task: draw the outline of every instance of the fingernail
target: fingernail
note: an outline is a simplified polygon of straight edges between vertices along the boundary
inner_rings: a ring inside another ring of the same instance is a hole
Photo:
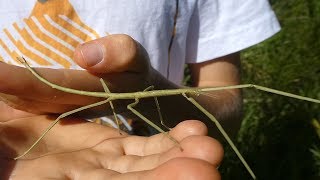
[[[83,45],[82,45],[81,49],[81,53],[83,58],[84,64],[85,62],[88,67],[91,67],[99,63],[103,60],[104,55],[102,47],[103,46],[98,43],[97,43],[91,42],[93,43],[87,43]]]

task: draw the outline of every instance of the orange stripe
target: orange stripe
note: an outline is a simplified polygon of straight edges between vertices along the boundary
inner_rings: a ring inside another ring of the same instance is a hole
[[[88,40],[88,35],[84,33],[78,29],[74,27],[67,22],[62,19],[61,18],[56,16],[52,16],[52,18],[50,15],[50,17],[53,21],[61,26],[70,32],[84,41],[86,41],[87,38]]]
[[[40,65],[48,66],[53,64],[49,62],[45,60],[45,59],[31,51],[24,46],[21,41],[18,41],[16,46],[17,46],[20,51],[25,55],[29,57],[33,61]]]
[[[11,61],[6,62],[5,61],[3,57],[0,55],[0,62],[5,62],[7,64],[8,64],[12,65]]]
[[[20,30],[15,22],[13,25],[17,32],[21,35],[28,45],[29,45],[35,49],[36,49],[40,52],[49,57],[55,61],[59,64],[67,68],[69,68],[71,65],[72,64],[59,55],[52,51],[46,47],[42,45],[33,39],[29,33],[27,32],[25,28]]]
[[[37,17],[38,21],[42,24],[42,26],[46,28],[46,30],[53,34],[59,38],[63,40],[75,48],[79,43],[79,42],[73,39],[69,36],[62,32],[58,29],[57,29],[53,26],[43,17]]]
[[[18,53],[14,52],[16,51],[11,52],[9,49],[1,39],[0,40],[0,44],[5,51],[9,54],[12,59],[19,63],[21,63],[15,58],[19,57]]]
[[[42,3],[36,2],[34,7],[31,13],[31,15],[35,15],[33,16],[47,14],[51,15],[58,14],[62,14],[66,13],[75,12],[75,11],[72,6],[69,2],[69,0],[51,0],[44,3]]]
[[[83,28],[90,32],[91,33],[97,38],[99,38],[99,36],[97,32],[85,24],[83,23],[82,22],[78,16],[74,16],[72,19],[72,21],[73,21]],[[92,40],[90,36],[89,35],[85,41]],[[70,20],[71,18],[67,16]]]
[[[24,19],[25,23],[29,26],[32,32],[40,39],[46,43],[54,47],[59,51],[70,57],[72,60],[73,55],[73,51],[69,49],[59,42],[43,33],[32,20],[28,19]]]
[[[10,40],[16,47],[17,48],[24,54],[29,57],[34,61],[38,63],[40,65],[51,65],[50,63],[41,57],[39,56],[27,49],[25,47],[22,43],[21,41],[15,41],[14,39],[7,29],[4,29],[5,34],[7,35]],[[8,48],[8,53],[10,53],[10,56],[15,60],[18,62],[20,62],[16,60],[17,59],[15,58],[20,56],[14,51],[15,52],[11,52],[14,53],[14,57],[12,57],[11,53]]]
[[[85,29],[91,33],[95,35],[95,38],[99,38],[99,37],[98,33],[88,26],[83,23],[75,10],[69,0],[50,0],[52,1],[48,1],[45,3],[41,3],[37,2],[34,7],[29,17],[34,16],[38,18],[43,17],[44,13],[48,15],[52,18],[53,17],[59,18],[58,15],[64,15]],[[87,38],[83,40],[86,41],[91,40],[91,36],[84,36]],[[68,22],[61,22],[64,26],[66,24],[63,24]],[[76,31],[70,30],[70,32],[74,32]],[[70,26],[71,25],[67,25],[66,27]],[[60,23],[60,21],[55,21]],[[78,36],[81,37],[83,36]]]

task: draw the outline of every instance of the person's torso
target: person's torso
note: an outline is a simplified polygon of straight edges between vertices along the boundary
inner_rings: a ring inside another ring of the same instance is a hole
[[[147,0],[94,0],[90,1],[84,0],[43,0],[39,1],[33,0],[2,0],[0,3],[0,25],[1,29],[0,34],[0,61],[4,61],[11,64],[17,64],[16,57],[21,56],[25,57],[31,65],[39,67],[80,69],[72,60],[74,50],[78,44],[111,34],[117,34],[122,33],[130,35],[144,46],[149,54],[152,66],[164,75],[170,74],[170,79],[177,83],[182,79],[185,55],[186,38],[190,19],[195,3],[194,1],[179,1],[179,20],[176,25],[176,35],[172,47],[171,57],[169,63],[168,56],[168,50],[174,27],[174,19],[176,12],[177,2],[174,0],[170,1],[156,0],[151,1]]]

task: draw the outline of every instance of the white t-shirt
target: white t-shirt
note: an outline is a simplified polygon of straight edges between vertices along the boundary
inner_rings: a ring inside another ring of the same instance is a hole
[[[17,64],[15,57],[24,56],[32,66],[43,67],[81,69],[72,60],[74,50],[78,44],[110,34],[124,33],[130,35],[144,46],[149,54],[152,66],[165,76],[169,75],[168,79],[178,84],[183,80],[184,63],[199,63],[229,54],[246,48],[262,41],[276,33],[280,28],[275,16],[269,5],[267,0],[178,0],[178,14],[176,28],[176,34],[172,46],[169,63],[168,58],[168,49],[174,26],[174,18],[176,11],[176,0],[49,0],[40,0],[44,3],[33,0],[0,0],[0,60],[13,64]]]

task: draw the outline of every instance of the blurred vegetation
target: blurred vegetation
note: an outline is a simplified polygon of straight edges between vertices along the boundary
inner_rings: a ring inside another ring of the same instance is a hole
[[[251,89],[244,90],[244,118],[241,129],[237,137],[237,146],[243,154],[255,173],[259,179],[266,179],[270,180],[283,179],[297,180],[306,179],[320,179],[320,128],[319,124],[320,116],[320,105],[270,94]],[[257,84],[276,89],[301,95],[320,99],[320,0],[272,0],[271,2],[283,29],[276,35],[270,39],[245,51],[242,55],[243,70],[242,75],[243,79],[243,83],[250,83]],[[222,173],[223,179],[250,179],[250,177],[233,152],[227,146],[225,159],[220,169]]]

